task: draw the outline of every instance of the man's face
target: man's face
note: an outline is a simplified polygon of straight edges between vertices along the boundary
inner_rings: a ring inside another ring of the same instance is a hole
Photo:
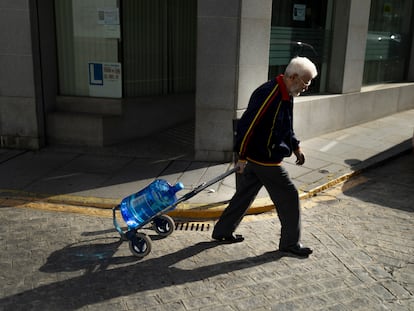
[[[291,84],[289,90],[290,94],[293,96],[298,96],[302,93],[306,91],[310,85],[313,78],[309,75],[300,76],[296,74],[294,74],[291,78]]]

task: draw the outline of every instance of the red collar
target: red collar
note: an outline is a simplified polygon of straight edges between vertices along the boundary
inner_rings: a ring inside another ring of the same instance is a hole
[[[288,91],[287,90],[286,86],[283,80],[283,74],[281,74],[276,77],[277,82],[280,87],[280,90],[282,94],[282,100],[286,101],[290,101],[291,99],[291,98]]]

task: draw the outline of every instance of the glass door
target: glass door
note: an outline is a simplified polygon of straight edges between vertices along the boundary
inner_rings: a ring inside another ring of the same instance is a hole
[[[282,73],[292,57],[298,56],[307,57],[316,64],[319,74],[310,87],[308,93],[322,93],[325,91],[327,66],[329,62],[331,41],[331,31],[333,4],[333,0],[273,0],[271,27],[270,55],[269,64],[269,79],[273,78],[280,73]]]
[[[119,8],[117,0],[55,0],[55,11],[59,80],[59,95],[78,96],[111,97],[122,97],[122,74],[119,59],[118,47],[121,38]]]
[[[379,83],[404,81],[406,74],[407,62],[409,58],[409,53],[411,45],[412,31],[412,20],[413,4],[411,0],[378,0],[376,1],[371,1],[371,6],[365,58],[363,81],[364,85]]]

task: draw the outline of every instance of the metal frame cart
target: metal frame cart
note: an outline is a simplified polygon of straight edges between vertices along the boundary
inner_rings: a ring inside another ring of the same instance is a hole
[[[120,204],[113,208],[113,223],[116,230],[120,235],[123,240],[128,241],[130,250],[134,256],[141,258],[145,257],[151,252],[152,246],[151,240],[144,232],[138,232],[142,227],[152,222],[152,227],[159,236],[166,237],[173,233],[175,226],[174,220],[169,216],[164,214],[176,208],[177,205],[193,197],[203,190],[237,171],[237,166],[207,182],[201,184],[177,200],[171,205],[167,207],[160,212],[147,219],[143,224],[135,228],[128,228],[125,232],[120,226],[117,220],[116,211],[120,209]]]

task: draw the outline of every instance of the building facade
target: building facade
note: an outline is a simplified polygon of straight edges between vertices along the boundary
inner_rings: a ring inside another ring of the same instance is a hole
[[[0,73],[0,147],[38,149],[49,144],[62,144],[104,146],[147,135],[189,121],[195,123],[195,155],[198,160],[218,161],[232,159],[233,121],[240,117],[247,105],[251,93],[260,84],[282,72],[290,59],[297,55],[309,57],[317,66],[319,74],[307,94],[296,99],[295,124],[297,135],[304,139],[372,120],[401,111],[414,108],[414,74],[413,5],[411,0],[195,0],[1,0],[0,4],[1,28],[0,62],[3,69]]]

